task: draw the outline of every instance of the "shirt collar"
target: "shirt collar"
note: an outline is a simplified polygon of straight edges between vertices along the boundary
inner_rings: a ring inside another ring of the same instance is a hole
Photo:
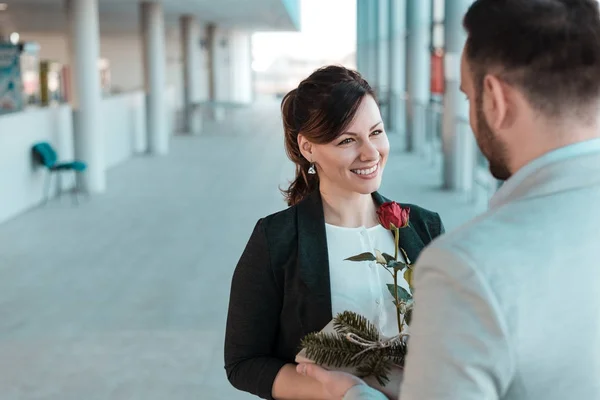
[[[530,176],[546,166],[571,158],[596,152],[600,152],[600,138],[596,138],[572,144],[550,151],[528,163],[520,169],[503,184],[489,201],[489,208],[494,208],[504,204],[517,187]]]

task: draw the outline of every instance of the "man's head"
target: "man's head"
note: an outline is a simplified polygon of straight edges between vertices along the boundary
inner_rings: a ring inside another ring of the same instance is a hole
[[[470,99],[470,122],[480,148],[489,161],[492,174],[499,179],[506,179],[525,163],[551,149],[577,140],[569,130],[578,126],[596,127],[600,102],[600,15],[597,0],[476,0],[462,20],[468,36],[461,60],[461,88]]]

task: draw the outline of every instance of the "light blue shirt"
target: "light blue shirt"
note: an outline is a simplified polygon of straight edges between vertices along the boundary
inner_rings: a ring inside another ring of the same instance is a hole
[[[532,161],[520,169],[509,179],[504,184],[493,197],[490,202],[490,208],[495,208],[507,203],[517,189],[522,185],[524,181],[532,177],[541,170],[550,165],[574,158],[596,153],[600,153],[600,138],[588,140],[559,148],[549,152]],[[388,400],[385,395],[365,385],[359,385],[350,389],[343,400]],[[481,316],[472,315],[471,318],[480,318]],[[435,386],[435,381],[430,383]],[[443,357],[443,354],[436,354]],[[437,356],[433,354],[432,357]]]
[[[489,203],[489,208],[494,208],[502,204],[523,181],[544,167],[548,165],[562,161],[571,158],[597,152],[600,152],[600,138],[596,138],[565,146],[549,152],[531,161],[520,169],[502,185],[491,199]]]

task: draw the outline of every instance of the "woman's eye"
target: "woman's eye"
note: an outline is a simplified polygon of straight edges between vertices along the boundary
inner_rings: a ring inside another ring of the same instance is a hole
[[[382,132],[382,130],[377,130],[375,131],[374,131],[370,134],[375,135],[380,135]]]
[[[343,140],[337,145],[343,145],[351,143],[354,140],[351,138],[347,138]]]

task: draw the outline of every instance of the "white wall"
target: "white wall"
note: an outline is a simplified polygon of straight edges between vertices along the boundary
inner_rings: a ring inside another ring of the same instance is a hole
[[[65,105],[55,107],[35,109],[17,113],[0,116],[0,186],[2,193],[0,200],[0,223],[40,203],[43,199],[44,184],[47,171],[42,167],[33,163],[31,148],[36,142],[45,141],[50,142],[56,150],[60,160],[73,160],[73,140],[72,111],[70,107]],[[62,184],[66,187],[72,183],[72,178],[65,175]],[[55,177],[52,182],[52,193],[54,193]]]
[[[33,108],[22,112],[0,116],[0,186],[2,193],[0,200],[0,223],[21,213],[42,202],[47,170],[32,163],[31,149],[34,144],[41,141],[51,142],[56,151],[60,161],[71,161],[74,157],[74,135],[73,112],[70,106],[62,105],[57,107]],[[113,96],[102,99],[101,108],[104,138],[104,149],[107,169],[126,161],[136,154],[145,152],[147,148],[146,123],[146,97],[144,92],[137,91]],[[170,108],[175,90],[166,87],[165,93]],[[63,188],[68,189],[74,181],[66,172],[63,181]],[[54,196],[56,185],[53,177],[50,194]]]
[[[101,102],[101,115],[107,117],[103,119],[103,128],[105,139],[105,151],[106,169],[111,168],[131,158],[134,154],[145,152],[147,148],[145,92],[137,91],[113,96],[108,98],[104,98]]]

